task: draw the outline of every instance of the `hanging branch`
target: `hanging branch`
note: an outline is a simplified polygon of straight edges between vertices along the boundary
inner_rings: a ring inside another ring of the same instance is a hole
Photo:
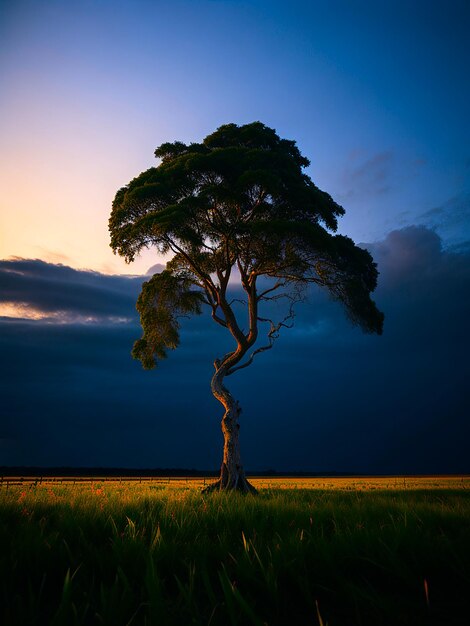
[[[281,328],[292,328],[295,322],[287,323],[289,319],[293,321],[295,317],[294,304],[299,301],[299,298],[291,297],[291,301],[288,314],[280,322],[276,323],[271,319],[267,318],[257,317],[257,320],[261,322],[265,322],[270,324],[270,329],[267,335],[268,340],[268,344],[258,348],[252,352],[247,361],[240,365],[233,367],[228,370],[226,375],[228,376],[241,369],[248,367],[253,361],[256,355],[269,350],[273,347],[275,341],[279,336]]]

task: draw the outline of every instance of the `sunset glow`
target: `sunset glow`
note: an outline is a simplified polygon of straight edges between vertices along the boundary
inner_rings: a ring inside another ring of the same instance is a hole
[[[451,242],[458,243],[468,236],[468,106],[468,81],[460,79],[464,66],[464,23],[455,7],[442,15],[434,6],[423,21],[417,8],[403,20],[399,9],[372,7],[364,11],[359,7],[339,20],[333,9],[324,11],[320,20],[310,3],[299,3],[299,12],[289,12],[283,3],[238,3],[140,3],[146,16],[143,22],[131,3],[101,3],[90,10],[86,3],[53,1],[40,5],[23,0],[2,8],[0,132],[3,140],[0,158],[0,258],[19,256],[111,273],[129,273],[129,268],[109,250],[107,222],[111,202],[117,187],[140,171],[154,165],[153,149],[166,140],[196,141],[222,123],[262,120],[285,136],[296,138],[302,151],[312,157],[310,175],[348,209],[340,228],[361,242],[376,239],[398,225],[428,223],[443,231]],[[142,273],[160,259],[153,253],[146,253],[132,265],[132,273]],[[236,37],[229,36],[236,23],[244,25]],[[398,39],[393,33],[408,23]],[[279,40],[280,23],[286,31]],[[448,208],[435,212],[448,201]]]

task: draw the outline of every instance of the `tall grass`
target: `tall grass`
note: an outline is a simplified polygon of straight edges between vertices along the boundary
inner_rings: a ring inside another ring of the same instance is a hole
[[[189,486],[171,489],[153,485],[95,483],[87,486],[59,486],[11,487],[0,491],[0,622],[7,625],[73,624],[140,625],[315,625],[319,626],[464,624],[469,622],[470,501],[467,489],[379,490],[263,489],[258,497],[220,494],[203,495]]]

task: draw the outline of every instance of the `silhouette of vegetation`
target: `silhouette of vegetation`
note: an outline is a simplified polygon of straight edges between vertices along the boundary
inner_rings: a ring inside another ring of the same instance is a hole
[[[214,361],[215,372],[212,378],[212,392],[226,410],[222,422],[224,449],[220,478],[210,489],[255,491],[244,475],[239,446],[239,405],[224,384],[225,378],[251,364],[257,355],[271,348],[281,329],[292,324],[295,304],[302,300],[309,285],[314,284],[327,289],[332,297],[342,304],[349,318],[367,333],[382,333],[383,315],[369,296],[377,284],[377,269],[370,254],[347,237],[335,234],[338,219],[345,210],[315,184],[303,170],[310,164],[293,141],[280,138],[275,131],[258,122],[241,126],[230,124],[222,126],[200,143],[164,143],[154,151],[162,163],[140,174],[116,194],[109,223],[112,249],[131,263],[143,248],[154,246],[161,254],[174,253],[165,270],[144,283],[137,304],[144,335],[135,344],[132,353],[148,370],[179,345],[179,318],[191,314],[200,314],[205,306],[215,322],[226,329],[234,339],[234,349]],[[228,289],[235,280],[245,293],[246,320],[240,321],[240,302],[231,301]],[[262,308],[270,301],[286,300],[286,315],[281,319],[270,319]],[[265,343],[255,348],[262,329],[266,329]]]

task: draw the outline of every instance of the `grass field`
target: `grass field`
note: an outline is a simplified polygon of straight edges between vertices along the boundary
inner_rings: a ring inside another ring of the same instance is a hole
[[[200,494],[201,480],[98,481],[67,483],[57,480],[3,485],[0,489],[0,622],[7,626],[45,624],[71,626],[75,624],[138,625],[294,625],[338,626],[361,625],[463,625],[470,622],[470,480],[466,478],[386,478],[254,479],[260,491],[258,497],[220,494],[205,496]]]

